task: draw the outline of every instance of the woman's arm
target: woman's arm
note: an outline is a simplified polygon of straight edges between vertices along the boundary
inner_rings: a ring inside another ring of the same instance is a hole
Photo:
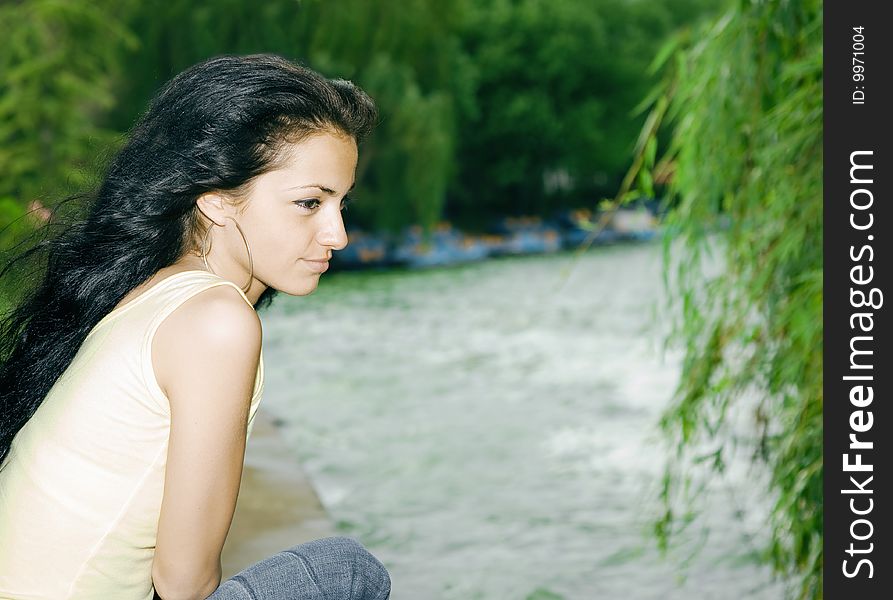
[[[201,292],[176,309],[159,326],[152,344],[152,362],[159,385],[170,400],[171,424],[163,499],[159,519],[152,575],[157,592],[163,600],[204,599],[218,587],[221,577],[220,555],[235,509],[243,467],[248,413],[261,347],[261,324],[255,312],[233,288],[218,286]]]

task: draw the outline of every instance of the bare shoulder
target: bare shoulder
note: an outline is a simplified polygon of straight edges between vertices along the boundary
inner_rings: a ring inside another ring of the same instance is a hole
[[[202,291],[187,300],[172,313],[159,327],[159,331],[163,327],[174,335],[180,335],[184,341],[195,340],[194,336],[217,342],[250,342],[262,334],[260,321],[255,311],[241,296],[238,291],[227,285],[218,285]]]
[[[229,370],[229,375],[253,380],[262,342],[262,328],[260,320],[253,308],[242,298],[238,291],[227,285],[219,285],[202,291],[188,299],[179,306],[159,325],[152,343],[152,363],[159,386],[170,397],[169,391],[177,386],[177,379],[201,377],[203,373],[225,373]]]

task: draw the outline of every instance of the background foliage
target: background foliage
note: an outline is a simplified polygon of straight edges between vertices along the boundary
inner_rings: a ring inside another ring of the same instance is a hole
[[[51,203],[60,193],[84,188],[115,145],[163,82],[193,63],[220,53],[276,52],[328,74],[352,79],[369,91],[381,105],[381,126],[362,152],[358,188],[351,218],[354,225],[394,231],[413,223],[429,229],[445,216],[469,227],[483,228],[494,215],[547,214],[556,207],[589,205],[614,188],[624,171],[641,118],[632,118],[629,110],[650,86],[643,72],[662,39],[713,4],[705,0],[624,1],[620,0],[410,0],[401,2],[268,0],[260,4],[241,0],[171,0],[162,4],[132,0],[31,0],[0,5],[0,18],[10,35],[0,54],[0,102],[3,180],[0,184],[4,220],[8,222],[37,197]],[[561,172],[570,187],[545,189],[544,175]]]
[[[115,104],[112,86],[119,69],[119,50],[136,45],[136,38],[116,20],[109,18],[101,3],[41,1],[0,4],[0,19],[6,34],[0,56],[0,210],[0,248],[22,236],[33,224],[21,217],[34,199],[54,198],[70,190],[87,186],[96,157],[115,147],[115,132],[101,125],[101,116]]]
[[[779,573],[799,581],[798,598],[822,598],[823,281],[822,8],[821,1],[738,0],[731,9],[713,22],[677,37],[661,51],[654,68],[662,68],[665,78],[650,97],[652,109],[638,147],[640,190],[650,194],[654,181],[674,172],[667,194],[678,203],[668,215],[664,251],[666,282],[677,309],[673,337],[686,350],[676,400],[661,422],[677,450],[666,471],[664,494],[666,513],[656,530],[664,543],[685,524],[677,500],[704,486],[688,487],[696,464],[705,464],[719,476],[739,441],[731,413],[756,394],[749,445],[755,461],[767,463],[771,473],[769,493],[773,499],[771,542],[763,555]],[[664,123],[670,140],[661,159],[654,164],[659,124]],[[719,255],[723,271],[710,274],[714,253]],[[682,259],[674,265],[672,247],[683,247]]]

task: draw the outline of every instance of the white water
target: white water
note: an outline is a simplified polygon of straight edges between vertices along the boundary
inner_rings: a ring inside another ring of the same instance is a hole
[[[567,279],[561,271],[575,262],[572,254],[507,259],[423,272],[347,273],[324,275],[319,290],[305,298],[280,297],[265,315],[266,409],[283,421],[283,435],[307,470],[326,507],[343,533],[357,537],[388,567],[393,582],[392,599],[705,599],[782,598],[782,587],[750,557],[765,534],[766,495],[740,463],[713,485],[715,493],[704,501],[704,521],[713,533],[685,572],[681,564],[700,539],[696,528],[667,559],[661,559],[647,530],[658,509],[659,484],[666,453],[654,426],[678,379],[678,354],[660,358],[660,342],[667,325],[651,313],[661,293],[659,244],[600,247],[582,255]]]

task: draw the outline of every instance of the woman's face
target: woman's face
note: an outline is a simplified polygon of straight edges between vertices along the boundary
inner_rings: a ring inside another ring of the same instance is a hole
[[[258,176],[239,213],[232,214],[240,225],[251,248],[255,280],[263,285],[293,295],[307,295],[316,289],[320,275],[327,269],[333,251],[344,248],[348,241],[342,217],[343,199],[354,185],[358,146],[352,138],[332,133],[318,133],[286,148],[280,168]],[[227,236],[228,251],[244,260],[248,257],[236,231]]]

